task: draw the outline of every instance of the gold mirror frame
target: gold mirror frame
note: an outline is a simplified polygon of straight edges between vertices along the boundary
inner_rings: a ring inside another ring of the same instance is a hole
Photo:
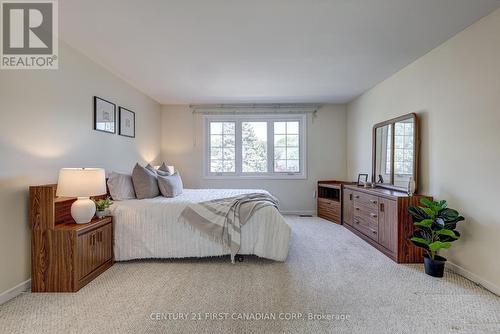
[[[372,143],[372,181],[374,184],[377,180],[376,169],[376,162],[377,146],[376,148],[377,129],[389,125],[391,126],[391,145],[392,149],[391,152],[392,156],[391,161],[391,168],[390,183],[376,183],[377,188],[378,187],[406,192],[408,187],[402,187],[394,185],[394,178],[395,170],[394,166],[395,162],[395,151],[394,147],[395,137],[395,124],[404,120],[413,119],[414,125],[414,139],[413,145],[414,149],[413,156],[413,173],[412,177],[415,183],[415,194],[418,190],[418,176],[419,154],[420,139],[419,134],[419,121],[416,113],[411,113],[378,123],[373,126]]]

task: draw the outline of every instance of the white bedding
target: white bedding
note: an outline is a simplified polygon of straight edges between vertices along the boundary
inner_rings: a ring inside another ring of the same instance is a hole
[[[235,196],[244,193],[259,192],[268,193],[263,190],[241,189],[184,189],[184,193],[178,197],[172,198],[157,197],[152,199],[116,201],[110,208],[114,221],[114,250],[115,260],[120,261],[145,258],[176,258],[217,256],[229,254],[229,250],[224,249],[222,245],[203,236],[178,220],[183,209],[190,203]],[[277,209],[273,207],[266,207],[257,211],[249,221],[241,229],[241,248],[238,254],[253,254],[261,257],[279,261],[283,261],[287,258],[291,229]]]

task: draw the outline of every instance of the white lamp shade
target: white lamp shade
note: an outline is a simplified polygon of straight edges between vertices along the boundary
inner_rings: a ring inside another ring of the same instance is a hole
[[[64,168],[60,170],[56,195],[64,197],[86,197],[102,195],[106,194],[105,170],[100,168]]]

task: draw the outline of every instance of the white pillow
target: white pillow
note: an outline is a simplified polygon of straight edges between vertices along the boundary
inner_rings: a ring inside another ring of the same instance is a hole
[[[107,183],[109,190],[111,196],[113,200],[118,201],[124,200],[135,199],[136,197],[131,175],[123,174],[112,172],[109,177]]]

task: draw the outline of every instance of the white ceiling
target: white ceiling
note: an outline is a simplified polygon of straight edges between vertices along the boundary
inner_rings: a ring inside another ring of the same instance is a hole
[[[200,0],[60,0],[60,35],[64,41],[104,66],[159,102],[165,104],[190,103],[240,103],[347,102],[394,73],[500,6],[500,1],[495,0]]]

